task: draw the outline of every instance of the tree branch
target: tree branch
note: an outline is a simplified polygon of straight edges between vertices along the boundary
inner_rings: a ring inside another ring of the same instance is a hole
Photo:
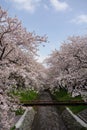
[[[2,51],[0,58],[1,61],[2,59],[6,49],[6,46],[5,46]]]
[[[15,49],[13,48],[2,58],[4,59]]]

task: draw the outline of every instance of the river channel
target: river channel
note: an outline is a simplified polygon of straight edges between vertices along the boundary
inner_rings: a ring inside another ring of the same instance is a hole
[[[37,106],[37,112],[34,119],[32,126],[32,129],[30,130],[67,130],[59,114],[58,115],[58,111],[56,107],[54,106]],[[46,101],[52,101],[52,99],[49,93],[47,92],[42,92],[44,93],[41,93],[39,101],[40,100],[44,100],[42,101],[46,100],[44,101],[48,100]]]

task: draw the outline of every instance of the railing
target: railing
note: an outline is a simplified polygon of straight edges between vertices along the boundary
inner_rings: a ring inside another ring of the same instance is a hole
[[[59,101],[51,100],[53,101],[43,100],[35,100],[33,101],[21,101],[21,105],[26,106],[46,106],[59,105],[69,106],[70,105],[74,106],[79,105],[87,105],[87,102],[77,101]]]

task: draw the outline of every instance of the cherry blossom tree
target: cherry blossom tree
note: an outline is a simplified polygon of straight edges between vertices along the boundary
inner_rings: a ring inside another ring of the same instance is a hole
[[[38,47],[40,43],[45,42],[47,41],[47,37],[46,36],[42,36],[42,37],[38,35],[35,34],[35,32],[29,33],[31,32],[29,32],[24,28],[23,28],[21,23],[16,17],[14,18],[9,17],[6,11],[4,11],[0,6],[0,62],[1,68],[4,64],[4,66],[8,64],[9,62],[9,67],[10,65],[11,69],[14,69],[14,65],[15,66],[15,70],[16,70],[16,68],[15,64],[19,65],[20,66],[25,66],[23,65],[29,66],[33,66],[32,64],[36,63],[35,62],[31,62],[35,60],[35,56],[37,53]],[[6,73],[4,69],[5,75],[7,72]],[[32,71],[34,71],[33,68]],[[9,73],[11,72],[9,71],[8,71]],[[11,70],[13,71],[14,71],[14,70]]]
[[[69,90],[67,91],[73,92],[73,90],[77,90],[77,91],[87,88],[86,85],[87,87],[87,36],[82,37],[78,36],[77,37],[73,36],[74,37],[69,37],[68,40],[63,43],[59,51],[57,50],[53,51],[49,58],[46,61],[49,66],[49,70],[48,74],[49,76],[49,80],[48,80],[51,85],[59,87],[65,87]]]
[[[24,88],[29,87],[29,88],[33,87],[35,89],[39,89],[40,85],[43,84],[43,79],[44,67],[39,63],[35,60],[35,56],[37,55],[38,47],[41,43],[46,42],[47,42],[47,38],[44,34],[44,36],[40,36],[38,35],[34,32],[29,32],[23,27],[21,22],[19,21],[17,17],[12,18],[8,16],[8,13],[0,7],[0,117],[2,121],[1,123],[0,121],[0,126],[2,126],[1,130],[9,130],[14,121],[14,116],[11,112],[10,109],[15,107],[16,108],[18,107],[17,103],[14,102],[14,100],[10,101],[10,97],[8,97],[7,92],[8,90],[13,88],[13,85],[15,85],[17,89],[20,87]],[[9,113],[10,111],[10,115],[13,115],[13,118],[11,119],[10,120]]]

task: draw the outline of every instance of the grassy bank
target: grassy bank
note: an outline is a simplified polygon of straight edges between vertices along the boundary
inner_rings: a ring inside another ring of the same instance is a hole
[[[59,91],[55,91],[53,95],[54,99],[56,99],[58,101],[83,101],[81,96],[80,95],[75,97],[72,97],[71,94],[68,93],[66,89],[62,89],[62,87]],[[85,109],[87,109],[87,106],[81,105],[77,105],[79,106],[68,106],[72,112],[76,114]]]
[[[13,90],[8,93],[9,95],[9,96],[17,98],[20,102],[26,101],[30,101],[35,100],[38,98],[38,92],[34,90],[28,89],[29,90],[23,89],[21,90]]]

